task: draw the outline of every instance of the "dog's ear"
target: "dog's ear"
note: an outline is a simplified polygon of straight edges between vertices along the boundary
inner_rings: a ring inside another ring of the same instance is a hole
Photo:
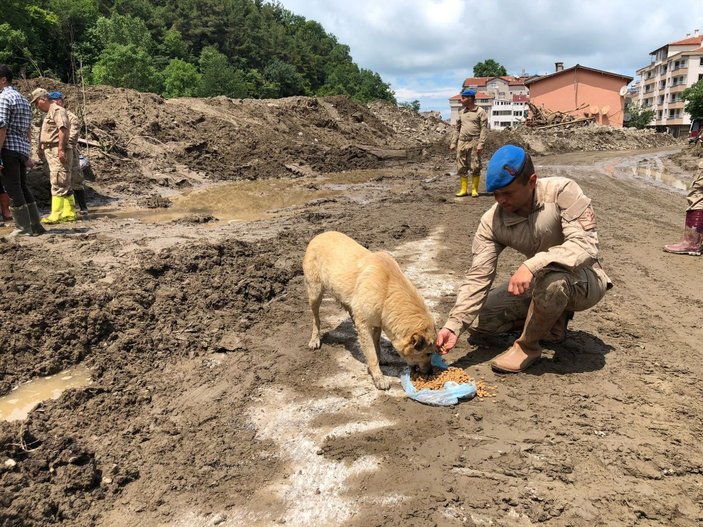
[[[427,342],[424,336],[420,334],[416,333],[417,334],[413,334],[411,341],[414,349],[417,351],[421,351],[422,350],[427,346]]]

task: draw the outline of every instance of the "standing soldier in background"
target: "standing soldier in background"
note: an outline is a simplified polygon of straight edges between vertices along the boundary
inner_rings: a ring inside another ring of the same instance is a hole
[[[74,200],[72,203],[74,209],[77,202],[81,214],[87,214],[88,211],[83,183],[83,177],[80,165],[80,156],[77,145],[80,134],[81,124],[78,116],[64,107],[63,97],[61,92],[55,91],[49,93],[49,98],[57,104],[65,109],[67,114],[70,126],[70,130],[68,144],[72,151],[72,158],[70,174],[71,180],[71,187],[73,191],[73,195],[70,199]]]
[[[50,100],[48,91],[38,87],[31,93],[31,103],[36,105],[40,110],[46,114],[42,123],[39,140],[39,155],[44,156],[49,167],[52,199],[50,216],[42,219],[43,223],[51,224],[77,220],[73,202],[70,173],[73,154],[68,142],[70,131],[70,123],[65,109]]]
[[[686,212],[683,240],[681,242],[664,246],[664,251],[675,254],[681,254],[699,256],[703,253],[703,170],[699,170],[691,183],[687,197],[688,206]]]
[[[40,215],[35,199],[27,185],[27,167],[31,160],[31,107],[28,102],[12,85],[13,73],[7,65],[0,64],[0,161],[2,161],[2,169],[0,176],[3,186],[10,198],[12,214],[16,228],[9,237],[39,235],[46,232],[40,221]]]
[[[462,107],[456,120],[454,133],[449,146],[450,151],[457,150],[457,172],[460,178],[460,189],[455,196],[460,197],[468,195],[468,174],[470,170],[472,177],[472,197],[479,197],[478,189],[481,166],[481,156],[488,130],[488,121],[486,112],[475,104],[476,92],[472,89],[464,89],[461,93],[461,101]]]

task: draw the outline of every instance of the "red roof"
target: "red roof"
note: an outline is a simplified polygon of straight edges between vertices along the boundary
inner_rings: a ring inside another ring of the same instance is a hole
[[[494,96],[490,94],[483,92],[477,92],[476,95],[476,100],[486,99],[490,99],[494,98]],[[450,100],[460,100],[462,95],[458,94],[450,98]]]
[[[501,76],[497,77],[470,77],[465,79],[462,85],[464,87],[468,87],[472,86],[479,87],[485,87],[488,82],[494,79],[501,79],[507,82],[511,86],[524,85],[524,78],[520,78],[512,76]]]
[[[622,79],[628,83],[632,81],[634,78],[616,73],[613,73],[602,70],[587,67],[576,64],[575,66],[556,72],[546,75],[531,78],[525,81],[525,85],[535,84],[540,81],[580,69],[603,75],[606,75]]]
[[[525,95],[517,94],[512,96],[514,97],[512,98],[513,102],[529,102],[529,95]]]
[[[700,46],[703,41],[703,35],[698,35],[700,36],[689,37],[669,44],[670,46],[689,45],[698,45]]]

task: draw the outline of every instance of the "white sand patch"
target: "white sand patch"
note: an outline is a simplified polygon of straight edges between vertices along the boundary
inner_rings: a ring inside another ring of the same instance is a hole
[[[437,305],[443,296],[454,294],[459,278],[451,273],[447,273],[444,266],[438,264],[437,257],[443,246],[441,239],[444,229],[440,226],[428,237],[422,240],[407,243],[398,247],[391,254],[401,262],[401,267],[408,278],[418,290],[431,310]]]
[[[257,439],[274,443],[277,449],[267,455],[278,457],[287,465],[285,473],[251,498],[252,507],[224,511],[218,515],[189,515],[176,525],[219,525],[225,527],[236,525],[260,526],[285,523],[289,527],[336,526],[348,521],[365,507],[396,506],[409,498],[399,494],[354,498],[352,478],[379,470],[380,459],[371,455],[361,456],[352,462],[336,461],[319,453],[327,440],[372,432],[395,424],[375,411],[380,397],[406,397],[398,381],[389,391],[381,392],[375,388],[367,371],[354,328],[346,312],[333,300],[326,298],[322,307],[323,329],[329,339],[345,343],[346,349],[332,349],[324,344],[318,353],[334,353],[340,370],[334,376],[316,380],[323,393],[344,393],[344,397],[336,395],[314,400],[304,399],[281,386],[266,388],[248,414],[257,429]],[[454,293],[457,278],[440,270],[436,257],[442,246],[440,237],[444,231],[439,229],[426,239],[401,245],[392,254],[402,262],[401,268],[418,289],[430,308],[434,307],[443,296]],[[382,359],[391,363],[382,365],[385,374],[397,378],[406,366],[386,341],[382,343]],[[327,426],[317,424],[323,416],[336,416],[336,424]],[[273,499],[277,510],[256,510],[256,503],[271,503]],[[340,415],[344,417],[344,423],[339,424]]]

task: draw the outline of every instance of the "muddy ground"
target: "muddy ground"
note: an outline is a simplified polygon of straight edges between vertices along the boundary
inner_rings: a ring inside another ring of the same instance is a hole
[[[204,167],[199,182],[191,166],[177,164],[188,184],[157,186],[172,175],[156,172],[168,142],[139,159],[127,152],[125,165],[154,173],[147,185],[130,172],[123,186],[107,157],[99,157],[99,180],[91,184],[92,215],[77,224],[52,228],[52,235],[0,244],[4,315],[0,330],[0,394],[25,381],[80,363],[91,368],[92,384],[41,404],[23,421],[0,423],[0,525],[5,526],[418,526],[694,526],[703,523],[703,414],[700,258],[663,254],[661,245],[678,239],[683,221],[685,172],[669,160],[683,145],[649,150],[550,154],[536,158],[539,176],[566,175],[575,179],[595,203],[605,269],[616,285],[595,309],[575,315],[566,342],[546,349],[542,361],[522,375],[497,376],[487,362],[508,346],[515,335],[475,344],[463,337],[447,360],[492,387],[496,395],[442,408],[423,406],[406,398],[396,380],[388,393],[376,390],[368,377],[348,316],[331,301],[323,303],[323,345],[320,351],[308,351],[309,321],[300,264],[307,241],[321,231],[335,229],[349,234],[369,248],[391,251],[421,292],[441,326],[453,303],[454,290],[470,263],[470,238],[493,197],[454,198],[457,183],[440,124],[433,122],[424,145],[417,135],[385,125],[388,138],[363,142],[386,152],[344,169],[339,141],[329,141],[333,167],[302,155],[297,174],[280,166],[294,163],[300,149],[274,155],[261,182],[232,171],[214,192],[225,196],[247,186],[248,216],[226,200],[202,199],[219,178]],[[129,207],[155,196],[172,201],[175,218]],[[501,259],[498,280],[506,280],[519,264],[519,255],[508,250]],[[384,373],[397,378],[404,367],[386,343]],[[275,205],[280,194],[296,194],[295,202]],[[248,155],[266,160],[265,148]],[[349,115],[350,130],[360,123]]]

